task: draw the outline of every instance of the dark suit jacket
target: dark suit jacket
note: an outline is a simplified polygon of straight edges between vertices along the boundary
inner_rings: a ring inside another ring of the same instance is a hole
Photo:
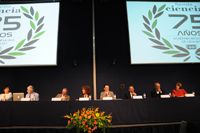
[[[131,92],[129,92],[125,94],[125,99],[132,99],[130,93]]]
[[[154,98],[160,98],[160,95],[165,94],[164,90],[161,89],[162,93],[157,94],[157,93],[156,89],[155,89],[151,91],[151,97]]]
[[[91,100],[93,100],[93,95],[92,94],[88,94],[88,96],[91,95]],[[84,94],[80,94],[79,98],[80,97],[84,97]]]

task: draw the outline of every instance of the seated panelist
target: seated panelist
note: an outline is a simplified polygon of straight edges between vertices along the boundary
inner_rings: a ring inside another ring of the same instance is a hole
[[[61,101],[69,101],[70,100],[70,96],[66,93],[68,92],[67,88],[63,88],[62,93],[63,94],[56,94],[58,95],[54,98],[61,98]]]
[[[4,90],[4,94],[3,92],[0,96],[0,101],[12,101],[12,94],[13,93],[9,92],[9,90],[10,92],[9,87],[5,87]]]
[[[27,93],[25,98],[30,98],[31,101],[39,101],[39,94],[35,92],[34,93],[34,89],[32,85],[29,85],[27,88]]]
[[[93,98],[91,94],[91,90],[90,86],[83,86],[81,87],[82,91],[82,92],[79,97],[88,98],[89,98],[89,95],[91,95],[91,99],[93,100]]]
[[[133,86],[129,86],[128,92],[129,91],[126,95],[125,93],[125,99],[133,99],[133,95],[134,96],[138,95],[134,92],[134,87]]]
[[[104,90],[105,91],[101,92],[100,96],[100,100],[103,100],[103,97],[112,97],[114,100],[114,95],[113,91],[109,91],[109,86],[110,85],[106,84],[104,86]]]
[[[173,90],[171,96],[172,97],[184,97],[186,93],[187,95],[188,93],[182,88],[182,84],[179,82],[177,82],[176,85],[176,89]]]
[[[151,97],[154,98],[160,98],[160,94],[161,95],[165,94],[164,89],[163,91],[160,87],[160,84],[159,83],[155,83],[155,89],[151,91]]]

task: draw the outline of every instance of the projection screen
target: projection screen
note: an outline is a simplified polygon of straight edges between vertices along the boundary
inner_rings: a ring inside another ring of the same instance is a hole
[[[127,11],[128,25],[130,46],[131,64],[148,64],[177,63],[200,63],[200,2],[152,2],[126,1]]]
[[[57,65],[57,43],[58,33],[59,11],[59,2],[55,2],[53,3],[40,3],[18,4],[0,4],[0,66],[26,66]]]

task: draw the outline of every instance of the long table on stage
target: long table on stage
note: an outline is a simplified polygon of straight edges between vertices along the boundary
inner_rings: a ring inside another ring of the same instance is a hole
[[[107,115],[112,112],[113,119],[112,122],[113,125],[136,124],[155,123],[175,122],[179,122],[183,120],[189,121],[196,120],[200,120],[200,97],[195,97],[191,98],[181,98],[159,99],[155,99],[151,98],[147,99],[123,100],[101,101],[83,101],[55,102],[49,101],[27,102],[23,101],[23,102],[19,101],[19,102],[14,101],[6,102],[0,102],[0,126],[67,126],[67,119],[63,118],[63,115],[72,113],[83,108],[81,107],[87,107],[91,106],[100,108],[100,111],[105,111]]]

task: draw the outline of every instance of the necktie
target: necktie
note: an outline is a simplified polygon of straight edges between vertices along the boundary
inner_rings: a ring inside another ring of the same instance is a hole
[[[108,94],[106,91],[106,96],[107,98]]]
[[[132,93],[132,100],[134,96]]]
[[[29,98],[31,98],[31,94],[29,94]]]

